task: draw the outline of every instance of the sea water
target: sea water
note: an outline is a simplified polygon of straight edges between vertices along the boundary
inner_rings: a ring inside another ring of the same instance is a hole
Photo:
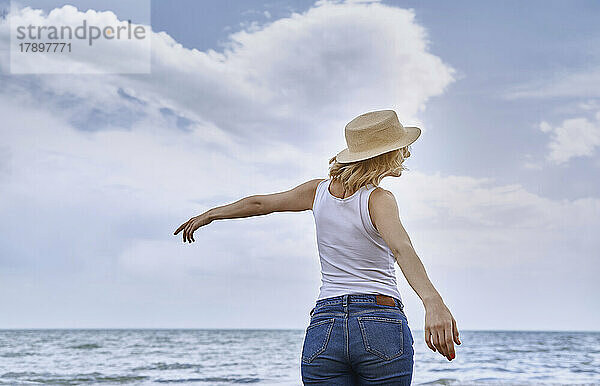
[[[0,330],[0,384],[13,385],[55,384],[68,385],[91,384],[189,384],[212,385],[248,384],[275,385],[301,385],[300,359],[304,330],[224,330],[204,329],[193,330],[99,329],[95,330]],[[422,331],[414,330],[415,348],[414,385],[514,385],[575,384],[600,385],[600,332],[492,331],[461,331],[462,345],[456,347],[456,357],[452,362],[428,349],[424,342]]]

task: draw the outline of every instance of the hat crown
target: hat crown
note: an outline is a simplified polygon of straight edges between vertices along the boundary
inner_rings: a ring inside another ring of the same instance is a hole
[[[397,142],[407,135],[407,131],[399,121],[395,111],[391,110],[383,110],[365,113],[355,118],[346,125],[345,130],[345,135],[346,141],[349,151],[356,153],[368,151],[371,149],[378,148],[387,144]]]

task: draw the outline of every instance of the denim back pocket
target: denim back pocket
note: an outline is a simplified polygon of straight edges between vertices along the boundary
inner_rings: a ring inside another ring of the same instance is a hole
[[[403,333],[403,318],[397,318],[378,316],[365,316],[358,316],[358,323],[360,327],[365,350],[379,357],[384,360],[390,360],[402,355],[404,342]]]
[[[325,351],[327,347],[331,333],[334,324],[335,318],[329,318],[323,320],[311,322],[306,331],[302,352],[302,361],[308,363],[312,362],[318,355]]]

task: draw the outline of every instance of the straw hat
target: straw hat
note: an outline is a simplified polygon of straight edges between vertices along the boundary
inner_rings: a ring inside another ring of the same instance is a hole
[[[355,118],[346,125],[345,130],[345,135],[347,147],[336,155],[337,162],[346,163],[368,159],[390,151],[404,147],[414,142],[421,135],[421,129],[417,127],[404,126],[400,123],[396,114],[393,110],[383,110],[365,113]]]

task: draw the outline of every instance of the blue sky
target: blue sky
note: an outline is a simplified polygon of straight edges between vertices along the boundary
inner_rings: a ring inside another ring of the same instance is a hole
[[[152,75],[11,75],[5,50],[0,50],[0,112],[2,116],[0,154],[0,248],[0,328],[37,327],[230,327],[303,328],[321,283],[312,213],[280,213],[256,218],[216,222],[196,233],[196,244],[186,245],[171,234],[182,221],[214,206],[232,202],[244,196],[286,190],[306,180],[326,177],[328,158],[344,148],[343,124],[364,111],[394,107],[403,123],[424,128],[402,178],[382,182],[398,199],[401,218],[430,276],[463,329],[596,329],[600,319],[597,282],[600,214],[600,56],[599,3],[591,1],[468,2],[416,1],[348,2],[152,1]],[[423,328],[423,307],[397,267],[399,285],[413,329]],[[148,16],[119,2],[77,1],[79,9],[112,9],[120,19]],[[64,2],[27,2],[51,10]],[[0,24],[0,44],[8,44],[6,24]]]

